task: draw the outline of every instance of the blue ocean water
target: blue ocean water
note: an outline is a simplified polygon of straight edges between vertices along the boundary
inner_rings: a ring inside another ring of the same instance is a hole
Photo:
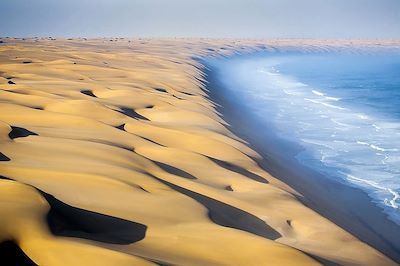
[[[262,54],[255,56],[241,56],[224,60],[216,60],[213,64],[217,66],[221,80],[232,95],[251,110],[260,122],[272,127],[280,138],[303,148],[296,158],[300,163],[321,173],[328,178],[333,178],[352,186],[356,186],[366,191],[374,203],[382,208],[392,220],[400,224],[400,53],[374,52],[370,53],[328,52],[288,53]]]

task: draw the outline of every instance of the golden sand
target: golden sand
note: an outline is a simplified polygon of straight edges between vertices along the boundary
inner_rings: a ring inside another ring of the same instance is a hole
[[[7,39],[0,47],[0,175],[4,177],[0,182],[0,241],[12,240],[38,265],[207,265],[317,265],[325,261],[348,265],[396,265],[391,260],[302,204],[295,198],[296,192],[260,168],[253,159],[260,156],[244,142],[229,131],[204,90],[202,66],[193,57],[214,53],[224,54],[245,48],[256,49],[260,43],[253,41],[169,40],[129,40],[125,39],[71,40],[21,40]]]

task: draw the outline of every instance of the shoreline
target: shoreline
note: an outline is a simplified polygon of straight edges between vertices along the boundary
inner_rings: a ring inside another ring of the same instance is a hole
[[[243,105],[236,109],[237,104],[224,95],[224,85],[219,83],[217,70],[204,63],[205,67],[205,78],[207,82],[207,92],[209,99],[217,104],[216,110],[221,114],[221,118],[229,124],[228,129],[239,137],[248,142],[250,147],[261,155],[262,159],[253,158],[263,169],[276,178],[282,181],[302,195],[298,200],[321,215],[347,231],[359,239],[380,251],[395,261],[400,263],[400,226],[388,219],[384,211],[373,203],[367,193],[360,189],[335,181],[300,164],[294,157],[301,148],[278,138],[272,133],[265,133],[265,128],[261,128],[263,133],[258,134],[257,121]],[[242,56],[253,56],[250,54]],[[263,53],[257,52],[254,55]]]

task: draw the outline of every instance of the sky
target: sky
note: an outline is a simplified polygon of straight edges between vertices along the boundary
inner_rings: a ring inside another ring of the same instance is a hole
[[[189,0],[0,0],[0,36],[21,37],[46,36],[61,37],[205,37],[260,38],[400,38],[400,0],[199,0],[195,1]]]

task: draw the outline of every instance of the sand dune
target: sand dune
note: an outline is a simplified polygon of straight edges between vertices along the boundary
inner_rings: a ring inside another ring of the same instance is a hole
[[[302,204],[295,198],[299,194],[260,168],[254,159],[260,156],[241,139],[231,133],[207,96],[202,68],[196,57],[205,55],[230,54],[236,51],[261,49],[265,43],[259,41],[191,40],[100,39],[94,40],[4,39],[0,46],[0,203],[0,251],[3,260],[17,258],[39,265],[315,265],[323,263],[350,265],[397,265],[391,260]],[[320,46],[316,43],[299,43],[307,47]],[[292,41],[280,41],[279,46],[289,45]]]

